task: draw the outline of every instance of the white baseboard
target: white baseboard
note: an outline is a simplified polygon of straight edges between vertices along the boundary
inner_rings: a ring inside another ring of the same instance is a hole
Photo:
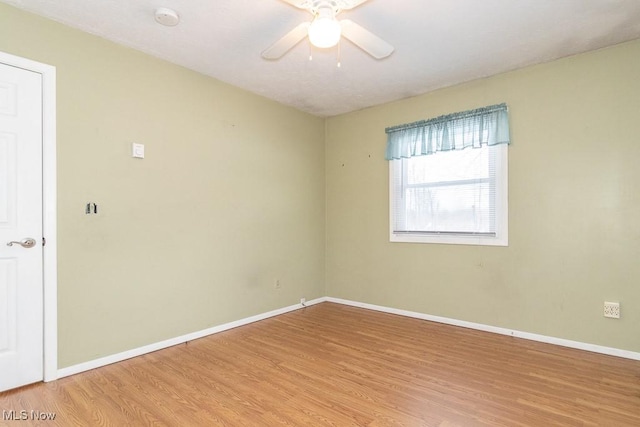
[[[325,297],[325,301],[372,310],[393,314],[436,322],[456,326],[520,338],[577,349],[634,360],[640,360],[640,353],[636,352],[586,343],[548,336],[514,330],[482,324],[460,320],[387,307],[337,298],[329,297]]]
[[[326,301],[326,297],[316,299],[308,301],[303,305],[297,304],[242,319],[184,335],[148,345],[97,359],[60,369],[57,372],[57,378],[50,378],[49,381],[72,375],[118,362],[148,353],[163,349],[217,333],[286,313]]]
[[[608,355],[635,360],[640,360],[640,353],[636,352],[558,338],[525,332],[460,320],[365,303],[330,297],[323,297],[305,302],[305,306],[309,306],[324,302],[329,302],[425,320],[456,326],[520,338]],[[57,370],[57,378],[50,378],[46,381],[54,380],[111,364],[176,345],[258,321],[303,308],[302,304],[297,304],[249,317],[170,339],[79,364]]]

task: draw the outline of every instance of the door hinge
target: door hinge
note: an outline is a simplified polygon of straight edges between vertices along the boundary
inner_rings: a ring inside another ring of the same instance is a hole
[[[46,244],[46,238],[44,237],[42,237],[42,246],[44,247]]]

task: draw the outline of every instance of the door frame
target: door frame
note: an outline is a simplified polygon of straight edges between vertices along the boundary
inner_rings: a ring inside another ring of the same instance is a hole
[[[43,236],[46,240],[46,244],[43,249],[43,378],[45,382],[52,381],[58,378],[57,354],[58,341],[57,316],[57,192],[56,181],[57,177],[56,154],[56,67],[17,56],[0,51],[0,63],[38,73],[42,76],[42,100],[43,104],[42,117],[42,156],[43,180],[42,184],[43,196]]]

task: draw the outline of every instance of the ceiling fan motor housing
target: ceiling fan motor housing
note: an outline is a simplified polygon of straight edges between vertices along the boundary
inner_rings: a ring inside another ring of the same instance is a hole
[[[341,2],[333,0],[314,0],[308,9],[315,16],[317,16],[321,13],[332,13],[333,17],[346,7],[340,7],[339,3],[348,3],[348,1],[343,1]]]

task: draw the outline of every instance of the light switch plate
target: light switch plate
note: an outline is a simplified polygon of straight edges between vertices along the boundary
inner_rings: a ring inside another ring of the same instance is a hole
[[[143,159],[144,157],[144,144],[134,143],[132,145],[132,157],[136,158],[140,158]]]

